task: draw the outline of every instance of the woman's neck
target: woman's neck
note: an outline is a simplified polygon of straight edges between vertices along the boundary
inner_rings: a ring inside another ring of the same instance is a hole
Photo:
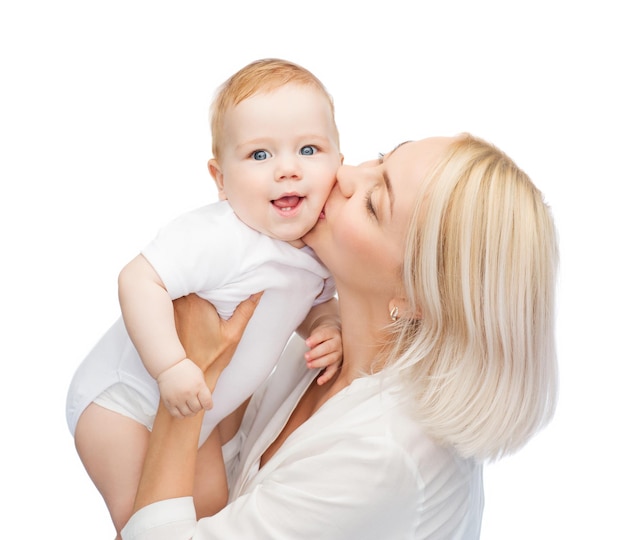
[[[372,309],[357,302],[352,303],[340,297],[339,307],[342,324],[343,354],[343,362],[340,371],[329,381],[325,384],[320,386],[315,381],[311,383],[293,411],[287,423],[278,437],[266,450],[261,459],[261,466],[274,455],[293,431],[305,422],[331,398],[358,378],[375,371],[375,364],[384,339],[384,329],[387,323],[385,307]]]
[[[343,355],[343,364],[340,378],[348,384],[357,378],[377,371],[376,362],[386,338],[385,328],[387,321],[386,307],[372,307],[361,302],[350,302],[340,298],[339,302],[342,325]]]

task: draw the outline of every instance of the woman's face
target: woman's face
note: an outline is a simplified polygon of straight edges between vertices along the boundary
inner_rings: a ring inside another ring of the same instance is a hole
[[[312,247],[334,276],[338,286],[359,287],[363,290],[373,292],[377,290],[393,293],[398,291],[401,283],[400,269],[403,261],[406,230],[415,206],[418,188],[430,168],[439,158],[452,139],[446,138],[431,138],[424,140],[404,143],[380,159],[366,162],[356,167],[342,165],[337,172],[337,182],[333,188],[318,223],[304,238],[305,242]]]

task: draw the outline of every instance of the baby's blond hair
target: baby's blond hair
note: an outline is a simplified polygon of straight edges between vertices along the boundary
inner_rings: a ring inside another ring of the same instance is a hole
[[[288,84],[295,84],[313,87],[317,89],[327,98],[334,126],[335,122],[333,99],[321,81],[309,71],[294,63],[284,60],[272,58],[268,58],[255,61],[247,65],[233,75],[218,88],[210,110],[211,118],[212,148],[213,156],[219,160],[224,117],[226,110],[259,93],[266,93]],[[335,125],[335,133],[338,141],[338,131]]]

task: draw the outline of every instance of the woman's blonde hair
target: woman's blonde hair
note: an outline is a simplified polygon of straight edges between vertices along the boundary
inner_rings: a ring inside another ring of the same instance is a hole
[[[420,313],[420,320],[399,320],[396,324],[397,339],[391,358],[399,358],[392,369],[400,369],[417,397],[419,419],[435,439],[452,446],[463,456],[481,459],[496,459],[519,448],[554,415],[557,390],[557,369],[554,332],[555,283],[558,260],[557,238],[551,214],[539,191],[511,159],[494,146],[465,133],[454,141],[426,179],[408,231],[407,249],[403,271],[404,288],[415,312]]]
[[[285,60],[273,58],[268,58],[255,61],[245,66],[229,78],[218,88],[210,109],[213,156],[219,160],[220,148],[223,128],[224,114],[230,108],[259,93],[266,93],[288,84],[297,84],[305,86],[310,86],[318,90],[327,98],[332,118],[335,124],[334,105],[332,97],[318,78],[309,71],[299,65]],[[335,133],[339,141],[338,131],[335,125]]]

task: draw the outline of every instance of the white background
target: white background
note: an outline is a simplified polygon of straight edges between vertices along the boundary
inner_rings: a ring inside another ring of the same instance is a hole
[[[4,1],[0,9],[0,210],[2,307],[0,399],[2,525],[23,538],[112,539],[107,511],[79,462],[64,419],[64,397],[74,368],[117,315],[116,280],[118,271],[172,216],[216,198],[206,166],[210,153],[208,107],[215,88],[232,73],[253,59],[275,55],[301,63],[321,78],[333,94],[347,164],[372,158],[404,140],[469,131],[498,144],[531,175],[553,209],[561,240],[558,337],[561,372],[561,399],[555,421],[516,455],[487,468],[483,539],[626,538],[624,522],[625,442],[624,261],[625,63],[626,40],[620,2],[563,0],[316,1],[213,2],[185,1],[15,1]]]

